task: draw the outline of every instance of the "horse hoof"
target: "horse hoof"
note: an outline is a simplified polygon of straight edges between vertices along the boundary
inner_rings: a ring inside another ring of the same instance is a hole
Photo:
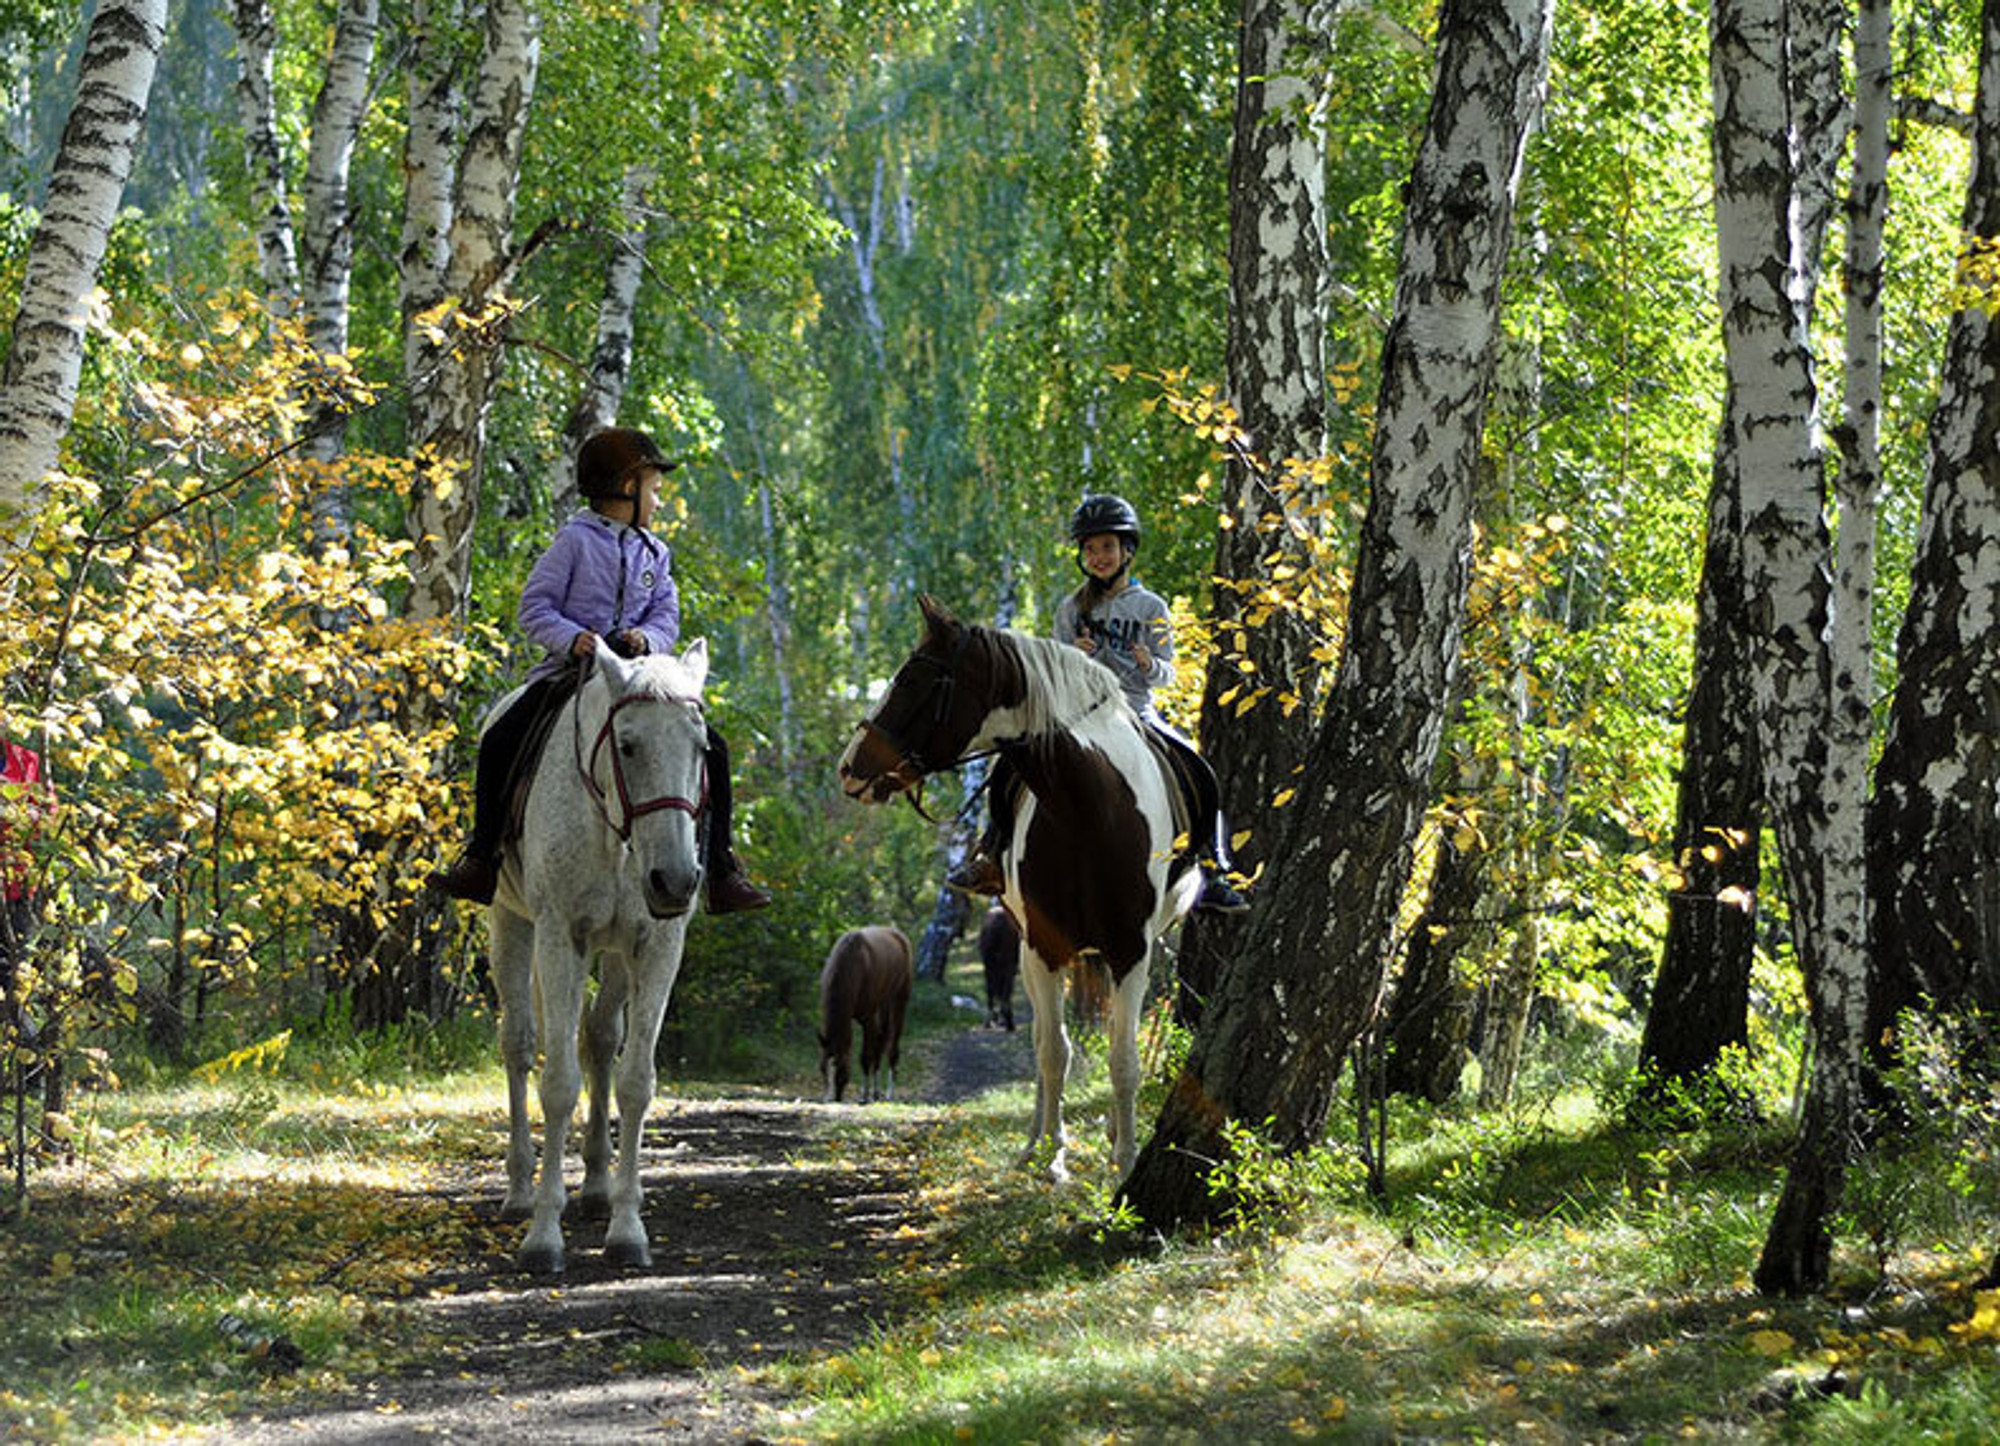
[[[529,1274],[548,1276],[563,1274],[565,1266],[563,1250],[560,1246],[546,1247],[533,1247],[523,1246],[517,1255],[517,1265]]]
[[[614,1242],[607,1240],[604,1249],[604,1259],[607,1264],[624,1267],[646,1268],[651,1266],[652,1260],[648,1243],[642,1240]]]

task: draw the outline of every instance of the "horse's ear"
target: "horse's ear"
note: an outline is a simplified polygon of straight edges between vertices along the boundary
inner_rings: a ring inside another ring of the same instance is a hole
[[[962,626],[949,610],[932,595],[926,593],[919,596],[920,609],[932,634],[941,638],[953,637]]]
[[[689,671],[694,688],[698,691],[704,686],[709,666],[709,654],[706,639],[702,637],[694,640],[680,655],[680,662]]]
[[[602,636],[597,636],[594,643],[595,665],[598,669],[607,673],[621,688],[630,671],[630,664],[613,651]]]

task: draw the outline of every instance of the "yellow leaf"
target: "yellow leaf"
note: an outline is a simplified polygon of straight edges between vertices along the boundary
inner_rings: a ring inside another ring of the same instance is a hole
[[[1720,904],[1738,909],[1747,914],[1751,912],[1754,906],[1754,893],[1737,885],[1730,885],[1719,891],[1715,900]]]
[[[1768,1328],[1751,1333],[1746,1342],[1750,1349],[1759,1354],[1773,1357],[1781,1355],[1793,1348],[1794,1340],[1788,1333]]]
[[[1286,787],[1273,796],[1271,806],[1277,808],[1285,806],[1296,795],[1296,789]]]

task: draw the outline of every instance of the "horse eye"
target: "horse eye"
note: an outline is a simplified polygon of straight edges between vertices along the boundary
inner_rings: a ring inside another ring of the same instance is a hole
[[[637,756],[637,748],[631,741],[621,741],[619,745],[619,751],[622,756],[629,759]]]

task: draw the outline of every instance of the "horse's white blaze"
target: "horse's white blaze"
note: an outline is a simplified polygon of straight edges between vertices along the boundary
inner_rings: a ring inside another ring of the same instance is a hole
[[[563,1269],[564,1144],[579,1095],[591,1098],[583,1145],[583,1202],[608,1208],[607,1259],[638,1265],[650,1260],[638,1168],[644,1121],[656,1085],[653,1054],[684,946],[688,910],[674,903],[700,886],[695,820],[679,807],[660,808],[630,819],[630,841],[618,836],[623,808],[614,770],[623,770],[626,800],[698,799],[705,736],[696,707],[706,672],[706,646],[699,641],[677,657],[659,656],[626,663],[600,646],[596,668],[558,721],[538,767],[519,844],[509,848],[490,918],[494,976],[502,1004],[501,1041],[509,1089],[508,1211],[534,1210],[518,1259],[526,1268],[547,1272]],[[539,1036],[543,1057],[539,1086],[543,1121],[540,1174],[532,1189],[534,1150],[525,1091]],[[594,761],[591,752],[616,700],[636,694],[647,700],[625,710]],[[608,1106],[614,1068],[620,1129],[614,1169]],[[592,962],[602,959],[597,998],[585,1014]],[[594,798],[578,760],[598,783]]]

